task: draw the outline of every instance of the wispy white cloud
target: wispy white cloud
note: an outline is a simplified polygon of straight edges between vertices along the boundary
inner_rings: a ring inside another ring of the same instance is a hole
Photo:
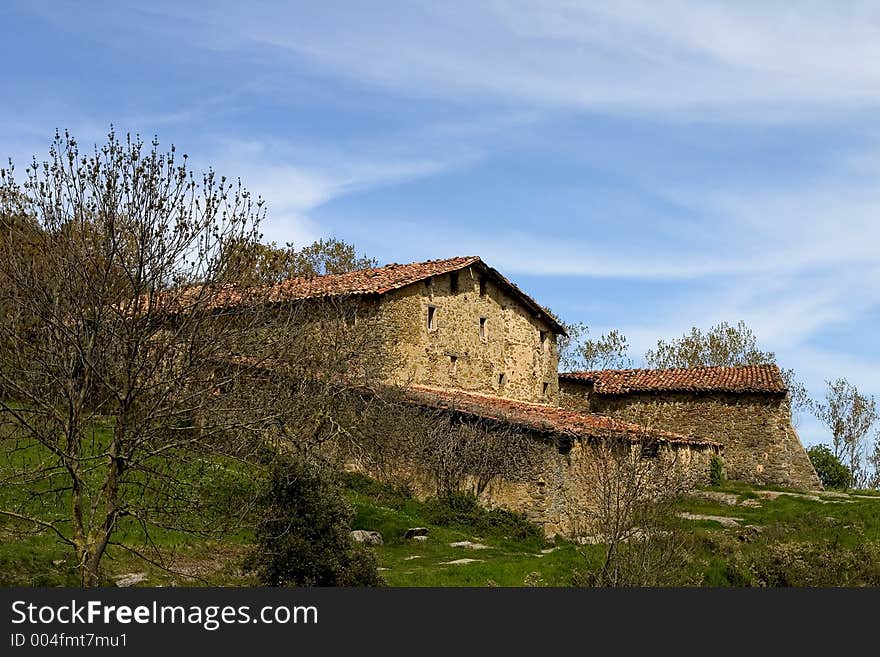
[[[262,227],[265,238],[282,243],[291,242],[300,246],[328,233],[327,227],[318,225],[310,215],[313,210],[335,199],[351,194],[436,174],[469,163],[477,154],[431,159],[418,157],[387,159],[367,153],[332,153],[332,149],[325,150],[320,157],[297,158],[290,144],[277,141],[269,144],[263,142],[222,139],[200,157],[219,171],[235,172],[252,194],[262,197],[266,201],[267,218]]]
[[[379,11],[374,5],[348,4],[342,21],[338,12],[298,3],[280,9],[277,5],[225,3],[200,18],[208,27],[196,37],[218,49],[245,41],[267,45],[302,58],[321,69],[367,83],[421,96],[480,97],[543,106],[557,106],[629,112],[682,112],[707,120],[735,118],[788,120],[801,114],[877,106],[880,94],[880,6],[872,2],[802,3],[741,3],[676,0],[664,2],[634,0],[622,2],[584,3],[521,1],[489,3],[385,3]],[[195,13],[177,7],[168,10],[193,20]]]

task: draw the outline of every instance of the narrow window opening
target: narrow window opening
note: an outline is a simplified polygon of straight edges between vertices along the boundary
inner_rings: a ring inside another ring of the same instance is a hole
[[[458,357],[454,355],[450,355],[450,371],[452,375],[456,374],[457,368],[457,363]]]
[[[647,458],[655,458],[659,455],[659,451],[660,447],[659,442],[655,440],[649,440],[641,443],[641,456]]]
[[[356,307],[348,307],[345,311],[345,322],[347,326],[355,326],[357,323],[357,311]]]
[[[427,313],[427,330],[436,330],[436,306],[428,306]]]
[[[547,397],[549,390],[549,383],[544,381],[542,389],[542,393],[543,397]]]
[[[486,295],[486,290],[487,282],[485,276],[479,278],[479,296],[482,297]]]
[[[459,290],[459,277],[457,272],[450,273],[450,290],[451,294],[457,294]]]
[[[487,337],[487,317],[480,317],[479,322],[479,335],[482,340],[485,340]]]
[[[505,385],[507,381],[507,377],[505,373],[500,373],[498,376],[498,384],[499,386],[503,386]]]
[[[546,349],[547,345],[547,340],[548,332],[546,331],[539,331],[539,340],[540,346],[544,349]]]

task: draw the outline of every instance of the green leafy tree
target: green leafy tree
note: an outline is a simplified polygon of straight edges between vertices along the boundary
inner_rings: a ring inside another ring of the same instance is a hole
[[[261,583],[268,586],[377,586],[382,584],[374,554],[365,548],[353,544],[350,534],[354,511],[345,499],[333,473],[320,466],[295,457],[286,457],[274,464],[261,504],[263,515],[256,532],[256,547],[247,562],[247,567],[255,572]]]
[[[670,340],[659,340],[655,349],[648,350],[645,355],[645,360],[648,366],[654,368],[685,368],[711,366],[735,366],[777,364],[775,352],[759,350],[756,336],[743,320],[733,325],[722,322],[703,331],[694,326],[689,333]],[[781,369],[781,373],[789,390],[792,412],[797,413],[811,408],[812,404],[805,386],[797,379],[792,369]]]
[[[243,283],[249,285],[277,283],[295,277],[305,277],[344,273],[377,266],[378,262],[365,256],[359,256],[354,246],[342,240],[331,238],[318,240],[300,249],[289,243],[279,247],[275,242],[265,244],[253,238],[230,241],[225,247],[227,257],[239,262],[244,274]]]
[[[807,453],[824,487],[832,489],[844,489],[849,488],[852,480],[851,472],[826,445],[817,445],[808,449]]]
[[[613,329],[592,339],[587,324],[579,323],[568,324],[561,322],[566,329],[568,336],[561,336],[558,341],[559,357],[559,368],[563,371],[576,371],[606,369],[622,369],[632,367],[632,361],[628,355],[629,347],[628,340],[620,331]]]

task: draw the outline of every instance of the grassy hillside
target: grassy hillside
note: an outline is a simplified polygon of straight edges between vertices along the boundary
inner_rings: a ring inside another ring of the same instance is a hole
[[[686,585],[734,586],[799,585],[880,585],[880,497],[876,493],[800,495],[793,492],[730,482],[720,487],[697,492],[678,504],[676,526],[686,540],[687,556],[676,564],[674,583]],[[393,586],[571,586],[575,571],[587,572],[600,566],[604,546],[559,540],[548,542],[516,514],[472,508],[463,503],[453,507],[433,500],[419,502],[356,475],[346,478],[347,495],[358,512],[352,528],[380,531],[385,544],[376,548],[386,582]],[[105,581],[110,585],[126,574],[140,580],[140,585],[252,585],[257,583],[240,568],[252,537],[244,530],[220,542],[169,532],[157,533],[153,538],[171,555],[165,565],[177,572],[170,573],[142,561],[121,547],[112,547],[105,562]],[[0,520],[0,586],[77,584],[69,550],[49,535],[22,536],[8,519]],[[427,541],[404,540],[407,528],[428,527]],[[135,549],[141,549],[134,531],[122,534],[123,542]],[[467,540],[474,546],[451,546]],[[15,492],[7,490],[1,493],[6,498]]]

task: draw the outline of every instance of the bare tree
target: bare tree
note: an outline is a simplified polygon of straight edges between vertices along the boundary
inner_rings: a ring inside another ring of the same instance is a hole
[[[529,434],[514,423],[501,418],[491,420],[458,408],[437,408],[421,397],[413,397],[412,393],[401,392],[396,398],[374,405],[371,419],[360,424],[353,445],[353,452],[367,469],[388,483],[405,484],[426,479],[430,481],[436,495],[441,497],[468,491],[479,497],[495,479],[518,480],[531,472],[540,458],[541,448]]]
[[[825,400],[815,406],[816,417],[823,422],[832,434],[832,445],[835,457],[839,459],[850,469],[853,487],[858,488],[866,486],[869,482],[870,474],[865,462],[866,440],[872,428],[880,417],[874,397],[861,394],[856,387],[843,378],[832,381],[828,381]]]
[[[667,445],[657,442],[644,427],[641,435],[625,436],[610,433],[581,442],[581,454],[576,461],[579,481],[589,488],[590,502],[585,506],[578,502],[572,514],[580,519],[579,533],[589,535],[604,548],[602,565],[585,577],[577,578],[587,584],[597,586],[648,586],[670,584],[669,576],[686,556],[685,541],[675,522],[674,505],[689,486],[685,471],[677,462],[677,452]]]
[[[248,474],[236,478],[229,464],[276,442],[318,443],[340,434],[352,416],[349,399],[382,372],[365,357],[374,342],[368,312],[360,321],[342,301],[289,302],[277,286],[242,286],[250,259],[230,256],[230,245],[256,244],[263,203],[240,186],[210,171],[198,180],[186,167],[186,158],[131,137],[121,140],[111,132],[106,143],[89,155],[81,152],[73,136],[57,134],[46,163],[30,165],[20,185],[11,167],[0,172],[0,215],[8,228],[0,245],[0,287],[8,313],[0,324],[0,388],[4,446],[11,457],[3,462],[0,486],[21,492],[14,504],[0,513],[18,526],[53,533],[74,551],[84,586],[99,584],[101,560],[113,544],[166,566],[157,548],[147,554],[115,538],[122,530],[141,532],[143,545],[151,546],[151,527],[206,533],[218,532],[247,509]],[[235,502],[203,487],[220,479]]]
[[[871,468],[871,475],[869,483],[870,487],[876,489],[880,489],[880,429],[877,429],[871,451],[868,457],[869,464]]]

